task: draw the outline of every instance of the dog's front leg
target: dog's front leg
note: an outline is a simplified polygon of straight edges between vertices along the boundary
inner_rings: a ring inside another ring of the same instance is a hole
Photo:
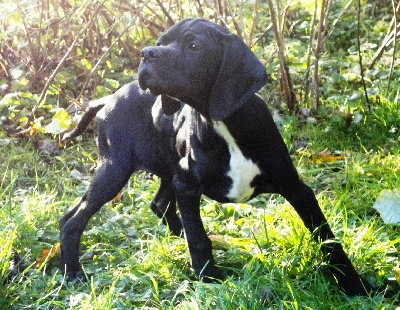
[[[200,187],[194,182],[189,181],[187,178],[175,177],[174,180],[174,186],[177,200],[187,244],[190,254],[192,267],[201,280],[205,282],[211,282],[220,279],[221,277],[219,270],[215,265],[212,253],[212,245],[210,240],[207,235],[202,222],[200,214],[200,202],[201,194]]]

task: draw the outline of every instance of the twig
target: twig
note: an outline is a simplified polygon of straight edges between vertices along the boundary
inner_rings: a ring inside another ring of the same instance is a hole
[[[314,8],[314,12],[311,23],[309,40],[307,54],[307,69],[305,73],[304,81],[303,86],[304,84],[304,102],[307,102],[309,94],[309,77],[311,69],[311,61],[312,47],[315,33],[316,23],[316,17],[318,5],[318,1],[315,1]]]
[[[83,94],[85,87],[89,80],[97,71],[99,66],[103,61],[107,55],[108,55],[112,48],[121,38],[127,31],[131,26],[134,21],[139,17],[139,15],[143,9],[149,2],[151,0],[148,0],[144,2],[142,6],[130,20],[128,24],[125,28],[115,39],[110,45],[97,62],[90,72],[88,77],[86,79],[82,87],[79,95],[78,98]]]
[[[396,9],[395,10],[393,18],[392,18],[390,26],[382,43],[379,49],[376,51],[368,65],[368,68],[371,69],[376,61],[380,58],[383,53],[383,52],[392,42],[396,40],[399,33],[398,32],[397,25],[394,29],[395,23],[397,24],[397,22],[396,15],[400,13],[400,2],[399,2]],[[396,37],[392,36],[397,33]]]
[[[169,26],[172,26],[174,24],[174,20],[169,13],[167,9],[166,10],[163,4],[164,3],[160,1],[162,0],[156,0],[157,3],[165,15],[167,17]]]
[[[360,18],[361,4],[361,0],[358,0],[358,4],[357,21],[357,35],[358,49],[359,61],[361,77],[365,97],[368,109],[369,111],[370,109],[370,104],[367,91],[364,75],[364,71],[362,61],[361,49],[360,34]]]
[[[235,13],[230,1],[226,0],[224,2],[226,5],[227,10],[229,10],[230,17],[235,27],[236,32],[239,37],[245,42],[249,42],[249,38],[246,31],[245,30],[242,22],[239,23],[235,17]],[[227,19],[227,15],[225,18],[225,24],[228,24]]]
[[[319,19],[318,28],[318,32],[316,46],[315,51],[314,68],[313,77],[311,85],[312,97],[312,105],[314,110],[317,110],[319,103],[319,59],[322,47],[324,34],[325,30],[325,26],[327,15],[327,9],[329,6],[329,0],[322,0]]]
[[[325,36],[323,40],[323,44],[325,40],[330,37],[330,36],[334,30],[336,25],[340,20],[341,18],[347,11],[350,7],[354,0],[349,0],[349,1],[344,8],[340,13],[338,17],[332,24],[330,28],[330,30]]]
[[[75,47],[81,35],[87,30],[90,25],[94,22],[95,18],[93,18],[88,21],[88,22],[80,31],[59,63],[51,75],[46,82],[46,83],[35,105],[32,110],[31,114],[28,117],[26,124],[23,129],[28,129],[40,104],[44,98],[46,94],[49,87],[53,81],[66,60]],[[103,3],[107,0],[103,0],[98,6],[95,11],[93,16],[97,16],[99,9],[102,7]]]
[[[23,17],[23,12],[18,2],[16,2],[17,7],[20,14],[22,18],[21,19],[24,27],[29,48],[32,59],[33,67],[35,72],[37,72],[39,68],[38,58],[38,54],[33,45],[31,37],[29,33],[27,24],[26,23],[26,19],[24,15]]]
[[[273,5],[272,0],[267,0],[270,11],[272,26],[274,32],[278,50],[278,56],[280,67],[281,78],[284,97],[288,107],[290,113],[294,112],[296,104],[295,96],[292,89],[292,85],[284,53],[284,49],[283,36],[282,32],[281,25],[284,25],[280,22],[279,15],[280,15],[279,8],[279,1],[277,1],[277,11],[276,13]]]
[[[387,91],[386,95],[388,96],[389,94],[393,72],[395,57],[396,53],[397,41],[397,19],[396,15],[397,11],[400,7],[400,1],[396,10],[394,0],[391,0],[392,4],[394,13],[393,20],[394,24],[393,35],[394,44],[393,47],[393,51],[390,68],[390,73],[388,79]]]
[[[256,0],[253,8],[252,17],[252,21],[250,29],[249,39],[248,46],[251,46],[255,28],[257,21],[257,16],[259,4],[259,0]]]
[[[258,36],[258,37],[252,45],[251,47],[255,46],[267,33],[268,32],[270,31],[272,27],[272,23],[270,24],[269,24],[262,34]]]

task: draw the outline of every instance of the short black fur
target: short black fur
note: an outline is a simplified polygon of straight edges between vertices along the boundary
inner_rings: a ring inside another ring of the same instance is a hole
[[[325,218],[311,189],[300,180],[283,141],[265,103],[256,93],[267,81],[265,69],[248,47],[235,35],[229,33],[215,24],[201,19],[186,19],[175,25],[160,38],[157,45],[143,49],[138,81],[124,86],[114,94],[92,102],[78,127],[63,138],[67,139],[81,134],[92,118],[96,116],[95,136],[99,155],[99,163],[88,189],[78,204],[61,218],[60,231],[62,255],[62,268],[69,279],[83,278],[79,257],[80,238],[90,217],[119,193],[133,172],[143,169],[155,174],[161,178],[160,187],[150,206],[175,235],[184,235],[187,240],[193,268],[197,275],[206,282],[222,278],[214,262],[211,245],[200,216],[200,197],[204,195],[221,202],[249,199],[261,193],[279,193],[291,203],[317,241],[336,240]],[[323,242],[322,249],[340,286],[350,295],[365,295],[373,291],[369,283],[359,276],[339,242]],[[249,166],[249,172],[234,166],[235,162]]]

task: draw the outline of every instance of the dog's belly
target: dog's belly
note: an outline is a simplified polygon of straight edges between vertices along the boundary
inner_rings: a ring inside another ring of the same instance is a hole
[[[213,127],[216,133],[224,139],[227,144],[230,153],[229,168],[226,174],[231,180],[232,184],[225,196],[232,201],[239,202],[248,201],[254,193],[255,188],[252,184],[254,179],[262,173],[259,166],[250,159],[244,156],[238,145],[226,126],[223,122],[219,122],[213,121]]]

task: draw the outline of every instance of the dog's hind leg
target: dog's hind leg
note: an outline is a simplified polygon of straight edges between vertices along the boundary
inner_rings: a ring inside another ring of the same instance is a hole
[[[113,199],[121,190],[128,180],[134,169],[133,164],[117,162],[110,160],[103,160],[93,175],[91,183],[88,189],[79,202],[73,209],[69,211],[61,218],[60,223],[61,257],[61,270],[65,273],[67,280],[71,280],[75,278],[83,279],[84,277],[79,261],[79,247],[81,236],[90,218],[106,203]]]
[[[150,205],[151,210],[160,218],[162,219],[164,224],[168,225],[168,226],[172,233],[178,236],[181,236],[183,231],[182,224],[181,220],[177,214],[175,193],[172,185],[172,181],[168,179],[161,178],[161,182],[160,187]]]
[[[281,193],[293,206],[302,219],[306,227],[313,235],[317,241],[322,241],[322,252],[326,255],[329,262],[332,266],[331,271],[336,276],[338,283],[345,291],[347,295],[365,295],[372,292],[372,288],[368,282],[360,277],[354,268],[348,257],[345,253],[341,244],[336,239],[334,234],[328,224],[311,189],[301,181],[295,182],[292,181]],[[329,243],[324,241],[330,240]]]

